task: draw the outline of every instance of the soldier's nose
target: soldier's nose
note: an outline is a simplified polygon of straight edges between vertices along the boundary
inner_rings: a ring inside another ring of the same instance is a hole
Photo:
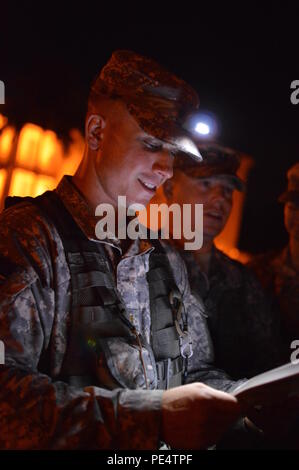
[[[157,174],[158,174],[164,182],[166,179],[172,178],[173,174],[173,156],[171,155],[167,152],[163,152],[163,157],[159,158],[154,164],[152,170]]]

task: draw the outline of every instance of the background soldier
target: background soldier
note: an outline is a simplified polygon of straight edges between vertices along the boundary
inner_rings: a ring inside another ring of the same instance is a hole
[[[261,286],[249,269],[239,262],[232,259],[216,248],[214,240],[223,229],[231,212],[233,190],[244,190],[244,184],[236,175],[239,165],[239,158],[234,154],[216,149],[205,154],[204,162],[196,162],[188,158],[178,157],[175,162],[174,177],[166,182],[159,192],[160,199],[168,203],[191,204],[203,204],[203,247],[196,251],[184,250],[185,239],[173,240],[186,264],[192,293],[203,299],[207,320],[215,351],[215,365],[224,370],[235,380],[253,376],[276,366],[280,360],[279,328],[277,314],[271,308]]]
[[[279,201],[284,203],[284,221],[285,227],[289,235],[289,244],[280,252],[264,254],[256,257],[249,265],[256,273],[264,287],[269,293],[277,299],[281,315],[281,321],[283,338],[285,346],[285,361],[290,360],[291,351],[290,347],[293,340],[299,339],[299,162],[290,168],[287,174],[288,180],[288,186],[286,191],[280,196]]]

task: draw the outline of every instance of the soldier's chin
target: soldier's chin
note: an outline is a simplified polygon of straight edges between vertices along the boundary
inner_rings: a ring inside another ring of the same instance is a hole
[[[150,200],[143,198],[136,198],[135,200],[128,203],[127,205],[130,209],[130,214],[128,215],[133,215],[133,212],[138,213],[143,210],[146,209],[147,206],[150,201]]]
[[[136,197],[134,201],[133,203],[132,201],[130,205],[134,207],[140,205],[147,207],[150,202],[151,202],[154,197],[154,195],[151,196],[143,194],[141,196],[141,194]]]

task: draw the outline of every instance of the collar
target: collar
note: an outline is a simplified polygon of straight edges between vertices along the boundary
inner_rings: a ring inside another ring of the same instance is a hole
[[[58,195],[78,226],[89,240],[95,242],[105,244],[117,249],[122,255],[121,243],[119,239],[115,238],[108,238],[105,240],[100,240],[96,238],[95,231],[95,227],[100,218],[95,216],[91,208],[83,195],[73,182],[72,177],[65,174],[59,183],[55,191]],[[139,254],[143,254],[153,250],[154,248],[148,239],[141,239],[137,238],[130,246],[125,256],[133,256]]]

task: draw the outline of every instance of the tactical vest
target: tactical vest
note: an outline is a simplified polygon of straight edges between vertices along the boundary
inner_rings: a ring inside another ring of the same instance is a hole
[[[173,277],[168,258],[159,240],[150,240],[155,249],[150,253],[147,279],[149,287],[151,318],[151,337],[150,344],[138,333],[129,319],[124,305],[117,290],[113,272],[109,259],[101,243],[88,240],[55,192],[48,191],[42,195],[35,198],[10,197],[6,199],[5,208],[26,200],[38,206],[44,217],[54,224],[62,240],[71,277],[71,293],[72,301],[70,334],[61,373],[57,379],[63,380],[72,385],[82,387],[90,385],[103,386],[107,388],[125,387],[121,375],[115,368],[109,346],[109,338],[122,338],[127,342],[139,348],[145,379],[147,387],[146,369],[142,357],[142,347],[147,349],[156,365],[155,378],[155,388],[166,389],[182,384],[187,359],[192,353],[192,345],[187,329],[187,322],[184,318],[182,298]]]

